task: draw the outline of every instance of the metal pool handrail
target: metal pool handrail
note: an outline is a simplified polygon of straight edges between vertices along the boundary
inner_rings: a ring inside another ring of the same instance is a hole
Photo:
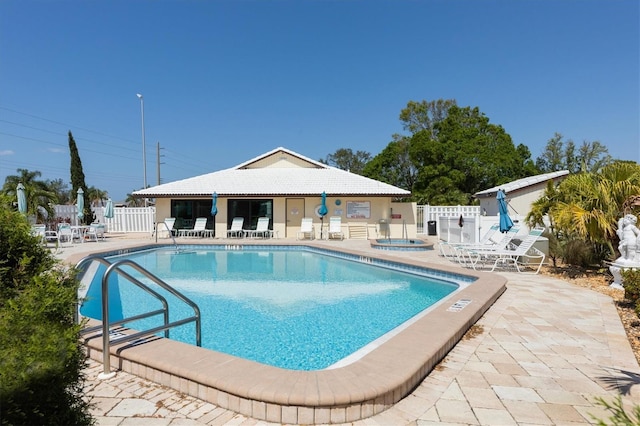
[[[83,259],[77,264],[77,269],[90,261],[95,260],[108,266],[102,278],[102,325],[88,329],[85,332],[102,328],[103,350],[103,372],[101,376],[106,378],[111,376],[110,367],[110,345],[132,340],[165,330],[165,337],[169,337],[169,329],[192,322],[196,324],[196,345],[201,347],[201,316],[199,308],[194,302],[133,261],[125,259],[112,263],[99,256],[90,256]],[[108,278],[112,272],[119,273],[136,285],[161,301],[163,305],[163,309],[150,312],[114,322],[109,323]],[[129,266],[141,273],[158,285],[191,307],[194,312],[193,316],[169,323],[168,304],[163,296],[121,269],[124,265]],[[111,341],[109,331],[110,325],[117,325],[139,319],[160,314],[164,313],[164,325],[152,328],[147,330],[125,335]]]

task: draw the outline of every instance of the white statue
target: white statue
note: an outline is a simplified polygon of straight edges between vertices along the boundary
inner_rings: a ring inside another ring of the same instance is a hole
[[[617,234],[620,240],[618,248],[621,254],[621,255],[616,261],[616,263],[634,263],[638,260],[640,260],[640,256],[637,255],[638,248],[640,247],[639,241],[640,235],[640,229],[636,228],[637,217],[631,214],[628,214],[618,220],[618,225]]]
[[[636,225],[637,221],[637,217],[631,214],[627,214],[618,220],[618,228],[616,232],[620,240],[618,248],[620,252],[621,256],[612,263],[609,268],[614,280],[609,286],[613,288],[624,290],[622,272],[629,269],[640,269],[640,252],[637,251],[640,249],[640,230]]]

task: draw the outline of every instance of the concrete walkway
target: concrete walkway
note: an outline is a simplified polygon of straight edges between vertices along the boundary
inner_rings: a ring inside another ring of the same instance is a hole
[[[612,299],[604,295],[548,276],[501,273],[509,279],[507,290],[465,337],[409,396],[381,414],[352,423],[356,425],[549,425],[595,424],[594,417],[605,420],[611,415],[594,400],[600,396],[610,402],[619,394],[627,406],[640,403],[640,369],[629,344]],[[87,372],[86,394],[94,404],[92,412],[100,425],[263,425],[269,423],[246,417],[123,372],[108,380],[97,380],[102,365],[91,360]],[[127,246],[152,241],[148,236],[109,237],[106,242],[78,244],[64,248],[57,255],[63,259],[75,259],[98,248]],[[449,263],[433,252],[389,252],[401,257],[419,257],[430,264]],[[348,244],[362,251],[372,250],[367,241],[346,241],[340,242],[316,242],[316,244]],[[416,342],[416,350],[420,350],[420,342]]]

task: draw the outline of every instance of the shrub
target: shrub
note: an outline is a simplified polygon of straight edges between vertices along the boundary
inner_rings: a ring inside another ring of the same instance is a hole
[[[640,270],[634,269],[623,269],[621,272],[622,279],[622,283],[625,290],[624,298],[632,302],[637,302],[640,298]]]
[[[563,259],[565,263],[576,266],[587,267],[593,264],[594,260],[594,255],[592,246],[587,243],[583,240],[578,239],[574,239],[566,242],[562,250],[563,254]]]
[[[77,300],[78,281],[73,270],[66,270],[38,240],[30,235],[30,227],[23,216],[0,205],[0,399],[1,421],[3,425],[14,424],[85,425],[94,424],[89,412],[89,403],[83,399],[85,356],[79,341],[80,326],[74,323],[74,313]]]

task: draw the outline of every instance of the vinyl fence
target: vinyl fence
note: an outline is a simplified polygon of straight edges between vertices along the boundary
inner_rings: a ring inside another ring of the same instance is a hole
[[[441,206],[419,205],[416,212],[417,230],[417,234],[430,235],[437,235],[439,239],[451,242],[477,242],[480,238],[492,225],[499,222],[499,216],[487,216],[482,214],[480,206]],[[521,217],[517,215],[511,215],[512,220],[516,223],[523,223]]]
[[[152,233],[154,229],[155,215],[155,207],[114,207],[114,218],[104,218],[104,212],[105,208],[103,206],[90,208],[96,217],[96,222],[105,224],[107,232],[129,233],[144,232]],[[77,207],[74,205],[55,205],[56,217],[64,219],[73,224],[77,225],[79,221],[77,215]]]
[[[453,242],[476,242],[491,226],[499,221],[499,216],[483,216],[479,206],[440,206],[418,205],[416,213],[417,235],[436,235],[443,240]],[[97,221],[106,225],[107,232],[131,233],[138,232],[153,232],[155,220],[155,207],[114,207],[114,218],[104,218],[104,207],[91,207]],[[56,218],[62,218],[73,224],[78,224],[77,209],[76,205],[55,205]],[[512,215],[514,222],[521,222],[522,218]],[[463,220],[459,221],[462,215]]]

